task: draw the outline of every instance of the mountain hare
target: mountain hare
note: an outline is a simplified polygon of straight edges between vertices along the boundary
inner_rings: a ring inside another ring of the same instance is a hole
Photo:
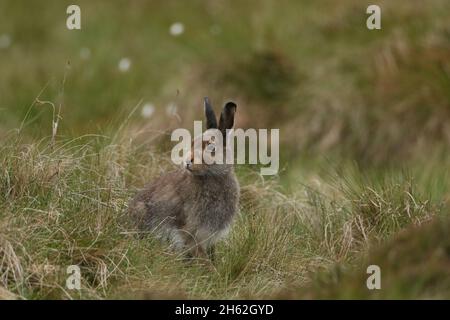
[[[194,164],[194,150],[191,151],[180,169],[165,174],[154,180],[135,196],[129,206],[131,215],[141,230],[153,232],[157,237],[169,240],[176,249],[185,251],[193,257],[205,259],[208,255],[213,260],[214,250],[214,244],[227,233],[238,208],[240,190],[233,166],[223,161],[223,164],[214,163],[206,164],[204,160],[205,148],[214,154],[216,141],[203,141],[202,136],[194,137],[192,147],[196,141],[202,146],[202,164]],[[204,108],[207,129],[219,129],[223,139],[223,156],[226,157],[226,130],[233,128],[236,104],[232,102],[226,103],[221,113],[218,126],[215,114],[207,98],[204,98]]]

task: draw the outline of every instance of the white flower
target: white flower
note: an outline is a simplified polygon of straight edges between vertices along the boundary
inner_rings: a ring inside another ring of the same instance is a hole
[[[174,23],[170,26],[170,34],[173,36],[177,36],[181,35],[184,31],[184,25],[182,23],[178,22]]]
[[[89,48],[85,47],[83,47],[82,49],[81,47],[80,53],[80,57],[84,60],[88,60],[90,57],[91,56],[91,52]]]
[[[9,35],[7,34],[3,34],[1,35],[0,36],[0,49],[4,49],[8,48],[11,44],[11,39]]]
[[[118,67],[121,72],[127,72],[129,69],[131,65],[131,60],[128,58],[122,58],[119,62]]]
[[[147,103],[142,107],[141,114],[143,118],[150,118],[153,114],[155,110],[155,108],[153,104],[151,103]]]
[[[166,114],[169,116],[173,116],[177,114],[177,105],[174,103],[172,102],[168,104],[166,108]]]

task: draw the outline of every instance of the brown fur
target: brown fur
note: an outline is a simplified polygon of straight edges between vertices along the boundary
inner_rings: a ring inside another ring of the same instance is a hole
[[[150,183],[134,197],[129,206],[131,216],[141,230],[153,232],[157,237],[169,240],[175,248],[188,251],[193,257],[207,258],[207,252],[212,252],[214,244],[229,230],[233,219],[238,210],[239,196],[239,184],[235,175],[233,166],[225,164],[190,164],[183,168],[164,174]],[[236,107],[235,103],[227,103],[221,115],[219,130],[225,134],[225,130],[233,126],[234,115]],[[216,125],[213,118],[214,114],[208,100],[205,98],[205,110],[208,126]],[[204,148],[208,144],[202,144]],[[192,160],[190,155],[188,160]]]

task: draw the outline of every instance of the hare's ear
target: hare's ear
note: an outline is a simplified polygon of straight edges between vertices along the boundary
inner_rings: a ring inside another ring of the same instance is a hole
[[[233,128],[234,122],[234,118],[237,106],[235,103],[230,101],[226,103],[221,114],[219,122],[219,129],[222,133],[225,138],[226,136],[226,130],[229,129]]]
[[[217,129],[217,122],[215,114],[209,101],[209,99],[210,98],[206,97],[204,99],[204,109],[206,120],[206,129],[210,129],[213,128]]]

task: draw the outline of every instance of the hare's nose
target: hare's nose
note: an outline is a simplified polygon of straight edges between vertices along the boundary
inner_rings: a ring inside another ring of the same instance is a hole
[[[188,160],[185,160],[185,166],[187,169],[191,169],[192,167],[192,161],[190,159],[186,159]]]

